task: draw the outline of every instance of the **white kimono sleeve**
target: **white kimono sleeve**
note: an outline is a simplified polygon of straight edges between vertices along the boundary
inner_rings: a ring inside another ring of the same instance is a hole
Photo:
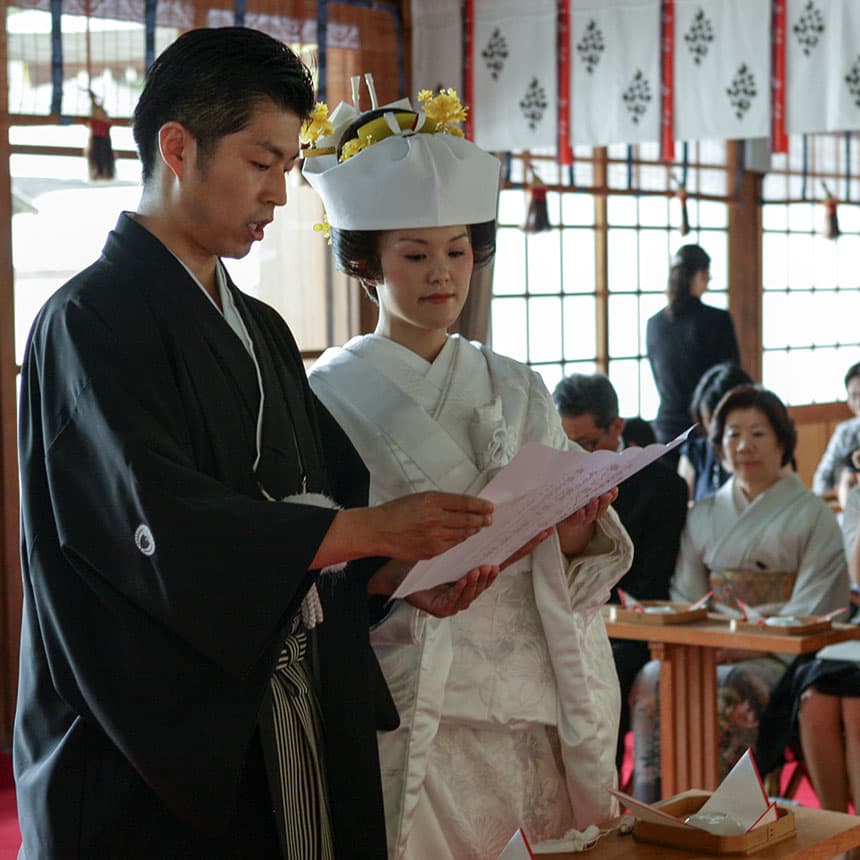
[[[693,602],[707,593],[709,586],[709,571],[704,562],[704,550],[696,541],[697,523],[704,511],[702,507],[698,508],[700,515],[696,516],[697,509],[695,506],[689,515],[681,537],[681,543],[674,573],[670,585],[670,597],[673,601],[686,602]]]
[[[841,533],[835,517],[827,507],[816,500],[818,510],[798,565],[798,575],[791,597],[779,613],[783,615],[820,615],[849,604],[849,580]]]

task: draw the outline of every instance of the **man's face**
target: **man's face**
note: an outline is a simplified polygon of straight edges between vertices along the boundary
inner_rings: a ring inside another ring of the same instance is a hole
[[[623,419],[616,419],[606,428],[599,427],[590,413],[585,413],[575,416],[562,416],[561,419],[563,427],[567,436],[588,451],[603,450],[617,451],[620,435],[624,425]]]
[[[186,238],[201,254],[240,258],[248,253],[253,242],[262,240],[264,229],[273,219],[275,209],[286,203],[286,176],[297,162],[299,150],[298,138],[301,122],[296,114],[264,100],[255,110],[250,123],[243,130],[222,137],[201,164],[195,142],[188,156],[180,189],[183,226]]]

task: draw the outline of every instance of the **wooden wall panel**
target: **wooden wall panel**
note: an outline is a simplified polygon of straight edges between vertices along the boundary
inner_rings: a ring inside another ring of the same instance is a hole
[[[790,407],[789,412],[795,423],[798,435],[796,455],[798,473],[807,485],[811,487],[812,478],[817,465],[837,424],[852,416],[845,402],[836,403],[817,404],[806,406]]]

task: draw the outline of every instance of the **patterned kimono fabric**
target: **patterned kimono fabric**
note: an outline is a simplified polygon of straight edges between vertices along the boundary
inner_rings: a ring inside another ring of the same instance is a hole
[[[786,615],[812,615],[826,612],[848,603],[848,579],[838,524],[829,508],[808,491],[794,473],[783,477],[750,503],[732,478],[714,495],[698,502],[688,516],[671,590],[673,600],[692,601],[713,589],[715,602],[737,609],[737,599],[764,612]],[[757,658],[717,665],[720,778],[724,777],[746,750],[756,746],[760,718],[791,657],[785,655],[767,654]],[[660,799],[659,661],[651,661],[640,671],[630,695],[634,739],[634,795],[651,803]]]
[[[629,562],[629,543],[613,512],[608,514],[582,560],[565,560],[554,538],[509,569],[467,611],[439,620],[400,601],[372,634],[372,641],[401,716],[400,729],[379,735],[390,858],[495,859],[520,824],[534,840],[550,839],[612,813],[612,804],[602,786],[612,784],[618,693],[608,641],[598,609]],[[432,364],[390,340],[372,335],[350,341],[332,363],[328,353],[311,375],[311,386],[354,441],[371,473],[371,504],[416,491],[477,492],[526,440],[565,448],[567,443],[546,388],[532,372],[453,336]]]

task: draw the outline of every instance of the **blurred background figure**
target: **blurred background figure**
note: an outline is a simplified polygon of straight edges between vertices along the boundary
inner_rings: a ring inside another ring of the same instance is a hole
[[[847,560],[851,584],[851,603],[849,607],[850,618],[855,618],[860,607],[860,541],[858,537],[860,533],[860,485],[854,485],[845,494],[845,498],[841,502],[842,510],[839,517],[843,538],[843,544]]]
[[[833,433],[814,475],[812,489],[817,494],[834,500],[840,493],[840,480],[844,481],[844,485],[841,489],[842,498],[839,503],[844,507],[847,491],[857,483],[857,466],[851,457],[860,446],[860,362],[849,367],[844,379],[847,395],[847,405],[855,417],[838,424]]]
[[[708,439],[713,414],[722,397],[736,386],[752,384],[753,380],[742,368],[730,362],[722,362],[708,369],[701,377],[693,392],[690,412],[691,420],[700,426],[681,446],[678,474],[688,483],[691,501],[697,501],[715,492],[728,479],[729,474],[715,456]]]
[[[619,495],[613,506],[632,541],[634,549],[633,560],[629,570],[612,591],[612,601],[619,603],[618,587],[639,599],[667,599],[669,595],[669,580],[674,567],[687,510],[687,489],[683,480],[659,460],[636,473],[619,486]],[[560,381],[552,395],[568,437],[589,451],[601,450],[618,451],[624,448],[625,421],[619,415],[617,394],[608,378],[601,374],[590,375],[574,374]],[[628,696],[636,675],[649,659],[648,643],[624,640],[612,640],[612,648],[621,690],[621,713],[616,761],[619,769],[623,758],[624,738],[630,726]],[[643,421],[644,426],[635,425],[640,432],[651,427]],[[647,439],[647,432],[638,438]]]
[[[733,323],[728,312],[705,304],[701,300],[710,280],[710,257],[699,245],[689,244],[681,247],[673,259],[667,288],[668,306],[648,320],[646,333],[647,351],[660,401],[655,426],[657,438],[662,442],[669,442],[689,426],[689,416],[692,394],[702,374],[715,364],[726,361],[740,364],[739,351]],[[678,453],[668,457],[673,466],[677,465]]]
[[[656,435],[650,423],[641,417],[632,417],[625,420],[624,427],[622,433],[622,439],[624,447],[645,447],[656,442]]]

